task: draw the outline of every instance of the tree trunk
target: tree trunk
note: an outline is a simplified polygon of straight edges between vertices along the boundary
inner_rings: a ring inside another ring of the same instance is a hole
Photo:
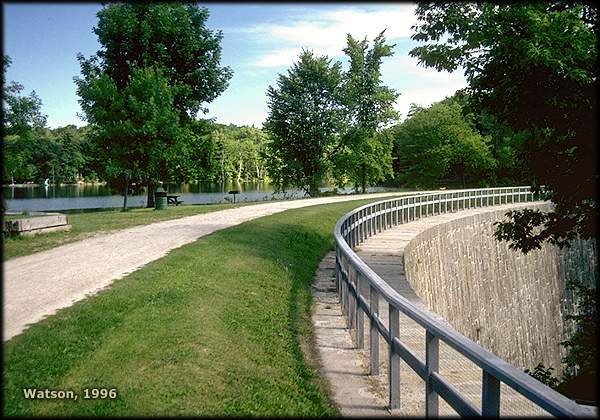
[[[240,182],[241,178],[241,174],[243,169],[243,162],[240,158],[239,162],[238,171],[236,181],[239,182]]]
[[[147,180],[147,208],[151,208],[155,207],[154,192],[154,184],[151,180]]]
[[[125,177],[125,179],[124,196],[123,207],[122,211],[127,211],[127,202],[128,194],[129,178],[127,174]]]
[[[363,194],[366,193],[366,167],[363,163],[362,168],[362,175],[361,179],[362,187],[362,192]]]

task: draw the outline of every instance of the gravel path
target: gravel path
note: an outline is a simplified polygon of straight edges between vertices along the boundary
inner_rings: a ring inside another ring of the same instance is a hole
[[[370,198],[381,198],[402,195],[398,193],[379,193],[375,194],[329,197],[284,201],[260,204],[197,215],[135,227],[108,234],[102,234],[80,241],[30,255],[12,259],[4,262],[3,291],[3,316],[4,320],[3,339],[5,341],[22,332],[30,325],[55,312],[60,308],[67,307],[109,285],[114,281],[165,255],[171,250],[191,242],[207,234],[242,223],[246,221],[291,209],[314,205]]]

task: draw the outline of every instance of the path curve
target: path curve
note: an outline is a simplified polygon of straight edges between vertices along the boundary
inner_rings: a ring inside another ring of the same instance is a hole
[[[395,193],[391,192],[357,195],[326,197],[273,202],[235,208],[191,216],[139,226],[96,236],[26,256],[18,257],[4,262],[3,291],[3,316],[4,320],[3,339],[5,341],[24,331],[27,327],[62,308],[67,307],[107,286],[116,280],[165,255],[171,250],[191,242],[205,235],[254,219],[291,209],[322,204],[372,198],[382,198],[415,193]]]

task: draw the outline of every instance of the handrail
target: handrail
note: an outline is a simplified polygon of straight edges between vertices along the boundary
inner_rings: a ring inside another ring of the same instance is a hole
[[[500,382],[504,383],[549,413],[558,416],[593,416],[594,410],[580,405],[533,378],[415,306],[397,292],[358,257],[353,248],[371,236],[390,227],[430,215],[456,211],[461,209],[531,201],[540,197],[529,186],[454,190],[406,196],[363,205],[349,212],[339,219],[334,228],[334,235],[336,247],[336,285],[343,312],[347,319],[348,327],[356,330],[357,347],[362,348],[364,344],[364,314],[370,320],[370,374],[379,374],[379,334],[383,337],[390,347],[390,358],[388,366],[389,384],[389,404],[391,409],[399,408],[399,365],[401,357],[424,381],[426,389],[425,407],[427,416],[438,416],[438,396],[440,396],[461,415],[499,416],[500,410]],[[443,379],[438,372],[439,358],[439,339],[483,369],[482,382],[482,406],[479,410]],[[426,330],[426,360],[422,361],[409,350],[398,338],[399,310]],[[379,296],[387,302],[389,310],[389,322],[387,328],[379,315]],[[360,294],[360,283],[367,281],[369,292],[369,302]]]

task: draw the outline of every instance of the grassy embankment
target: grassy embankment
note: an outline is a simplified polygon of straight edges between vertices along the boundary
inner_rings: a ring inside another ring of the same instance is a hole
[[[3,237],[3,260],[30,254],[89,237],[97,233],[112,231],[145,224],[231,208],[246,205],[259,204],[261,203],[237,203],[233,204],[184,205],[173,207],[169,206],[166,210],[157,211],[151,208],[137,208],[124,212],[117,209],[89,212],[82,212],[78,213],[68,212],[68,222],[72,227],[70,231],[54,232],[28,237]],[[11,220],[21,216],[5,216],[5,220]]]
[[[78,415],[101,416],[124,415],[335,415],[336,411],[328,399],[314,362],[306,362],[303,352],[311,353],[312,331],[310,319],[311,296],[310,287],[318,263],[333,246],[333,226],[337,219],[352,208],[372,200],[364,200],[296,209],[262,218],[211,234],[181,248],[114,283],[111,287],[40,322],[6,343],[4,349],[4,415]],[[72,389],[79,393],[79,400],[52,401],[25,400],[22,388]],[[113,400],[83,400],[83,388],[116,388],[119,396]]]

